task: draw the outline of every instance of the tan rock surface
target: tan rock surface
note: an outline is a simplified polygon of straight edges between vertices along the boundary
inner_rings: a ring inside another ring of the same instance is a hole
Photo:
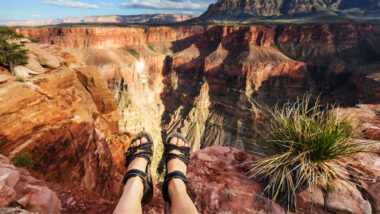
[[[45,72],[45,70],[41,65],[38,60],[37,56],[36,55],[32,53],[28,53],[28,58],[29,56],[28,62],[29,63],[25,66],[34,71],[34,73],[31,74],[41,74]]]
[[[34,71],[25,66],[16,66],[15,68],[14,66],[14,71],[15,75],[21,77],[25,78],[29,78],[31,73],[32,74],[35,73]]]
[[[8,70],[4,68],[0,67],[0,84],[4,84],[6,83],[13,78],[10,74]]]
[[[60,62],[58,58],[45,50],[41,49],[38,44],[31,43],[27,43],[25,46],[26,49],[30,49],[29,50],[32,54],[36,55],[40,64],[49,68],[57,68],[60,66]]]

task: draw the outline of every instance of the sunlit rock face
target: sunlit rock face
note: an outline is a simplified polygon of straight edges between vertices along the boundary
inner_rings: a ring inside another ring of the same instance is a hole
[[[378,140],[378,129],[379,72],[378,67],[380,56],[380,26],[368,24],[337,24],[329,25],[211,26],[130,28],[105,28],[99,27],[83,28],[19,28],[18,32],[30,37],[39,38],[46,44],[29,44],[31,57],[27,65],[18,70],[19,74],[24,74],[25,82],[15,82],[6,69],[0,69],[0,99],[7,102],[0,102],[0,153],[12,158],[28,151],[36,164],[31,170],[32,175],[51,184],[56,188],[63,191],[77,187],[71,194],[79,201],[83,192],[91,192],[94,211],[101,205],[104,212],[112,211],[112,204],[120,197],[122,175],[125,171],[123,164],[123,151],[128,147],[133,134],[143,130],[148,131],[154,139],[155,152],[152,168],[156,169],[160,162],[164,140],[169,132],[179,131],[187,136],[192,152],[211,146],[223,146],[234,147],[244,151],[253,151],[251,139],[258,139],[259,124],[265,119],[259,107],[267,105],[271,107],[303,96],[308,92],[312,94],[312,101],[319,95],[322,103],[338,103],[352,114],[367,113],[360,116],[365,122],[365,138]],[[65,198],[61,205],[69,212],[78,212],[86,208],[67,208],[72,201]],[[219,204],[208,207],[203,198],[196,198],[203,210],[215,210]],[[363,180],[372,198],[378,193],[369,190],[377,185]],[[220,158],[231,149],[222,149],[216,156]],[[359,103],[366,103],[358,108],[349,108]],[[360,206],[365,207],[362,198],[358,197]],[[191,191],[203,191],[192,185]],[[372,157],[364,162],[374,162]]]
[[[376,0],[360,0],[356,1],[338,0],[331,1],[319,0],[219,0],[215,3],[210,5],[207,11],[200,16],[199,20],[211,22],[216,22],[223,23],[223,21],[229,21],[254,23],[260,20],[270,19],[274,22],[283,19],[292,19],[292,23],[297,22],[296,18],[300,19],[305,18],[318,23],[334,22],[336,20],[342,20],[351,21],[343,16],[350,15],[350,18],[356,17],[379,17],[379,8],[380,6]],[[326,19],[319,18],[326,15]]]
[[[257,120],[261,120],[261,114],[253,100],[263,105],[273,106],[302,96],[307,92],[321,96],[323,102],[335,103],[352,106],[361,101],[365,103],[373,103],[379,100],[377,70],[375,66],[380,56],[379,26],[368,24],[310,24],[306,25],[236,26],[213,26],[129,28],[44,28],[40,29],[22,28],[17,31],[31,37],[39,37],[44,43],[57,44],[75,56],[79,64],[96,66],[107,81],[118,103],[118,110],[123,118],[118,122],[121,130],[136,133],[144,129],[152,133],[158,150],[162,147],[161,143],[168,132],[178,130],[186,135],[193,151],[212,145],[232,146],[246,150],[250,149],[249,139],[256,138]]]

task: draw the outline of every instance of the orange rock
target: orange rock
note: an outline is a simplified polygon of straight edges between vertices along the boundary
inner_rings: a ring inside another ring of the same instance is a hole
[[[117,123],[121,116],[117,112],[117,106],[116,101],[112,94],[108,88],[107,83],[101,75],[96,67],[87,67],[85,68],[79,68],[75,70],[79,80],[89,93],[91,94],[92,98],[96,105],[97,109],[102,116],[103,120],[108,123],[108,127],[113,134],[119,132]],[[103,128],[100,130],[105,131],[106,128]]]
[[[112,156],[104,137],[106,129],[111,132],[112,128],[109,123],[114,124],[116,121],[102,119],[102,115],[94,101],[93,97],[79,81],[75,72],[67,68],[63,68],[35,77],[24,83],[16,82],[0,88],[0,100],[6,100],[6,102],[0,102],[0,153],[11,158],[28,151],[34,163],[31,173],[36,177],[52,183],[57,188],[68,186],[80,186],[96,192],[101,196],[111,199],[116,199],[119,195],[122,176],[113,169]],[[99,102],[101,95],[96,95]]]

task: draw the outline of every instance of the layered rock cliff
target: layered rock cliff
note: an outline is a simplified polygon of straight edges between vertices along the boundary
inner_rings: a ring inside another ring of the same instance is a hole
[[[326,16],[330,17],[330,21],[328,18],[320,19],[326,22],[334,22],[334,19],[349,22],[355,17],[379,17],[380,6],[378,1],[374,0],[348,1],[344,0],[329,1],[321,0],[241,0],[218,0],[215,4],[211,4],[206,12],[200,16],[199,20],[212,22],[219,21],[246,21],[253,18],[253,21],[269,19],[273,20],[290,19],[297,19],[312,18],[316,16]],[[346,19],[342,18],[349,13],[350,17]]]
[[[121,190],[120,182],[123,171],[122,153],[128,146],[133,133],[145,130],[152,134],[155,144],[155,157],[151,167],[155,169],[159,164],[162,152],[162,142],[169,131],[178,130],[185,134],[194,152],[209,146],[230,146],[246,151],[252,151],[251,139],[256,139],[262,115],[257,104],[272,106],[302,97],[308,91],[314,100],[320,94],[323,103],[337,103],[344,107],[352,107],[359,103],[378,104],[380,98],[379,89],[380,30],[379,25],[365,24],[355,24],[313,25],[298,25],[237,26],[122,28],[81,27],[77,28],[21,28],[16,30],[29,37],[38,38],[45,44],[28,44],[31,56],[29,64],[20,70],[19,75],[24,75],[26,82],[14,82],[5,71],[1,71],[0,99],[9,101],[0,103],[0,121],[3,126],[0,137],[0,153],[11,158],[28,150],[36,164],[31,171],[36,177],[53,184],[58,191],[66,212],[79,212],[86,209],[110,211]],[[366,138],[378,140],[378,105],[365,105],[351,113],[368,111],[368,123],[366,129]],[[213,211],[227,205],[220,203],[207,207],[203,199],[197,198],[200,209]],[[355,188],[351,188],[359,207],[369,205]],[[194,197],[203,191],[195,186],[191,190]],[[241,180],[259,191],[259,186],[247,180]],[[99,197],[82,200],[79,194]],[[71,193],[66,192],[64,187],[75,190]],[[376,198],[376,193],[369,190],[371,197]],[[304,200],[305,208],[310,201]],[[82,205],[92,204],[91,208]],[[370,182],[362,183],[371,186]]]
[[[210,145],[227,145],[249,150],[248,139],[256,137],[255,119],[260,119],[260,114],[252,100],[270,106],[303,96],[307,92],[322,96],[323,102],[352,106],[359,102],[376,103],[379,99],[377,90],[379,83],[375,66],[380,56],[380,29],[379,25],[363,24],[329,24],[313,25],[302,25],[241,26],[173,27],[129,28],[20,28],[18,32],[30,37],[37,37],[46,43],[57,44],[75,56],[80,63],[98,67],[114,92],[122,119],[118,124],[123,131],[137,132],[143,129],[152,132],[156,141],[161,142],[167,131],[178,130],[186,133],[194,151]]]

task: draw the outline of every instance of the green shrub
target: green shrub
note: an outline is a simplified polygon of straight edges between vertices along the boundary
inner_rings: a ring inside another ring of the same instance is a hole
[[[22,167],[27,168],[31,167],[33,164],[33,160],[29,159],[29,154],[30,153],[26,152],[24,154],[17,156],[15,156],[14,161],[14,165],[18,167]]]
[[[335,181],[349,180],[338,166],[344,164],[338,159],[364,150],[358,147],[364,145],[355,142],[354,138],[358,131],[346,116],[340,116],[334,111],[334,107],[330,107],[322,108],[317,100],[315,104],[310,106],[310,96],[309,96],[292,104],[288,102],[281,108],[277,106],[272,110],[267,107],[263,108],[269,114],[269,120],[265,123],[263,123],[264,129],[261,133],[264,140],[257,144],[265,153],[263,158],[252,163],[252,168],[248,173],[249,177],[257,181],[264,182],[266,186],[262,193],[266,196],[282,205],[284,209],[294,211],[297,205],[295,198],[297,193],[305,189],[316,185],[325,186],[335,185]]]
[[[152,45],[148,45],[148,48],[152,51],[154,52],[155,51]]]
[[[33,43],[39,43],[40,41],[40,39],[36,38],[32,38],[29,40]]]
[[[20,76],[16,76],[16,78],[14,80],[18,82],[25,82],[24,78]]]
[[[28,51],[24,49],[23,48],[24,44],[12,43],[7,42],[12,39],[16,39],[23,38],[23,34],[18,34],[14,31],[11,29],[4,28],[0,28],[0,66],[7,68],[10,70],[13,75],[13,68],[16,66],[20,65],[24,65],[28,63],[28,57],[27,55]]]
[[[141,58],[140,57],[140,55],[136,50],[132,49],[127,51],[137,59]]]

